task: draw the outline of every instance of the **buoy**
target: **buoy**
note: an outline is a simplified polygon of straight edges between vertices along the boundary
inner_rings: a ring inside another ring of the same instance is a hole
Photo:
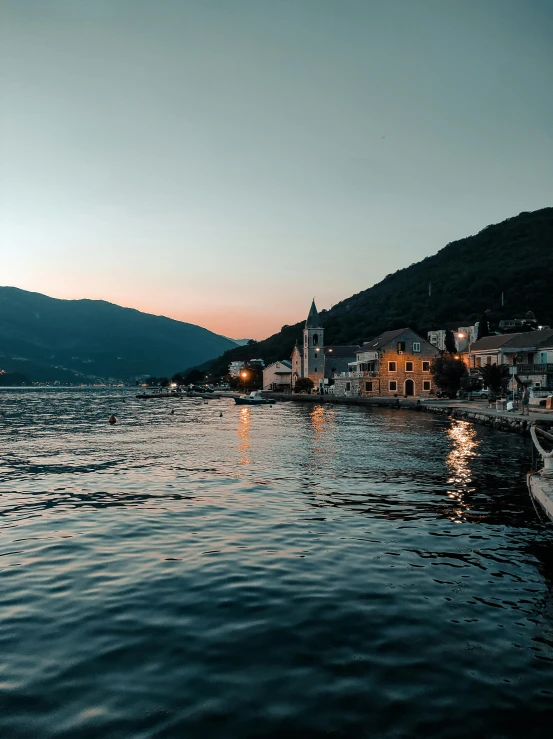
[[[222,411],[221,413],[220,411],[219,417],[222,417],[223,415]]]
[[[116,424],[117,419],[116,418],[114,415],[111,415],[109,418],[109,424],[112,425]]]

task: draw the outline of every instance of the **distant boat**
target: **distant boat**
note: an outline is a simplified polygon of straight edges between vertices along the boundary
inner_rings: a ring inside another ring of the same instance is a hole
[[[237,405],[260,405],[273,404],[274,402],[272,399],[270,400],[262,396],[261,391],[253,391],[248,395],[243,395],[234,398]]]
[[[527,481],[529,489],[531,495],[541,506],[550,520],[553,521],[553,449],[549,452],[543,447],[541,442],[544,440],[553,444],[553,434],[547,432],[535,424],[532,424],[530,428],[531,436],[535,446],[543,462],[543,468],[537,472],[529,472],[527,476]]]

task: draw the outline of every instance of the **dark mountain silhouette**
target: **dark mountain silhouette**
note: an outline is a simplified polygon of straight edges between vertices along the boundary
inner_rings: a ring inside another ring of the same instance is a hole
[[[22,373],[34,381],[86,382],[90,379],[129,379],[141,375],[171,375],[175,368],[200,364],[235,346],[234,342],[198,326],[96,300],[61,300],[11,287],[0,287],[0,370]]]
[[[421,334],[450,322],[465,325],[478,321],[486,311],[490,324],[495,325],[503,318],[523,317],[527,311],[533,311],[539,323],[553,326],[553,207],[532,212],[526,212],[495,225],[488,226],[476,235],[448,244],[436,254],[388,276],[378,284],[343,301],[328,311],[320,311],[327,344],[359,344],[387,330],[410,326]],[[289,357],[295,341],[301,342],[304,319],[295,325],[283,327],[280,332],[260,342],[255,342],[228,352],[206,367],[215,374],[224,374],[230,361],[263,357],[267,363]]]

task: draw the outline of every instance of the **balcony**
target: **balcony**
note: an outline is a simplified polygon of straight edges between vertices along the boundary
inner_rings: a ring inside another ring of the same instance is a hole
[[[521,375],[540,375],[553,374],[553,363],[548,363],[546,364],[524,364],[516,365],[516,374]]]
[[[374,372],[362,371],[358,371],[356,372],[352,371],[350,372],[338,372],[334,373],[334,378],[360,378],[377,377],[378,373]]]

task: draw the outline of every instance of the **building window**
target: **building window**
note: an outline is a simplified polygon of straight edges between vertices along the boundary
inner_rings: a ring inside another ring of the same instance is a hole
[[[308,342],[307,334],[306,336],[305,334],[304,341],[304,345],[307,346]]]
[[[420,352],[421,350],[421,346],[420,342],[413,342],[413,352]]]
[[[314,372],[317,373],[317,368],[315,365],[314,370]]]
[[[350,382],[346,382],[345,387],[345,391],[348,392],[351,390],[351,384]]]
[[[407,361],[405,367],[405,371],[408,372],[413,372],[413,362],[411,361]]]
[[[423,381],[423,390],[426,391],[430,391],[431,389],[431,382],[429,381]]]
[[[393,372],[397,371],[397,363],[394,361],[389,361],[388,364],[388,370],[389,372]]]
[[[366,392],[372,392],[373,388],[373,383],[369,381],[365,383],[365,388]]]
[[[428,361],[423,361],[422,364],[422,368],[423,372],[429,372],[430,370],[430,362]]]
[[[476,366],[479,367],[481,366],[481,357],[479,356],[477,357],[476,358]]]
[[[486,360],[486,364],[489,365],[493,364],[492,363],[492,358],[491,356],[487,356]]]
[[[397,391],[397,381],[390,381],[389,384],[389,390],[392,391]]]
[[[313,336],[313,344],[314,346],[318,345],[318,335],[316,332]]]
[[[406,346],[405,342],[399,342],[398,341],[397,346],[398,353],[401,353],[405,351],[405,346]]]

